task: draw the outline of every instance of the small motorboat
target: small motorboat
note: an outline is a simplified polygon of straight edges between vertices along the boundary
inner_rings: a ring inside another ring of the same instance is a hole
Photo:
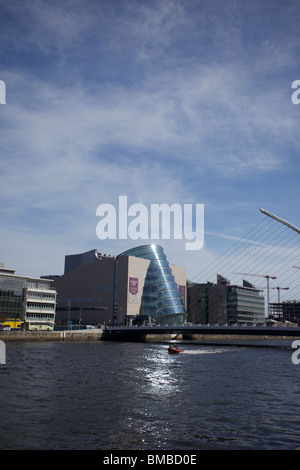
[[[183,352],[183,350],[178,348],[178,346],[174,346],[170,345],[168,349],[169,353],[173,354],[177,354]]]

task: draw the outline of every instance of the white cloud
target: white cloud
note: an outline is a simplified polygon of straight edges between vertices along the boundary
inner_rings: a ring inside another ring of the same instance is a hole
[[[244,9],[237,8],[236,2],[229,2],[225,11],[220,11],[220,3],[164,1],[153,4],[135,1],[123,4],[102,2],[22,2],[14,0],[5,6],[18,28],[9,21],[4,22],[2,56],[9,65],[0,78],[5,80],[7,88],[7,105],[1,107],[0,121],[2,128],[0,155],[1,190],[6,202],[1,209],[1,219],[6,226],[4,251],[14,259],[15,248],[24,235],[31,259],[36,245],[38,253],[47,252],[51,269],[54,251],[42,249],[56,239],[55,245],[61,244],[60,254],[72,248],[81,251],[98,243],[95,234],[97,206],[104,202],[116,204],[119,195],[126,194],[130,202],[159,203],[189,202],[209,204],[211,209],[226,205],[226,217],[236,206],[231,186],[238,185],[240,179],[251,182],[261,175],[273,175],[294,160],[293,151],[298,144],[295,109],[291,109],[289,84],[298,77],[283,75],[286,68],[291,67],[297,50],[297,40],[284,52],[285,47],[276,38],[276,30],[270,37],[256,40],[256,14],[261,7],[258,1],[244,7],[250,15],[248,24]],[[225,216],[220,209],[214,211],[218,229],[222,226]],[[214,257],[207,247],[199,253],[199,259]],[[225,197],[220,201],[217,184],[222,181]],[[251,192],[248,197],[253,206],[260,197]],[[105,245],[111,250],[120,247],[107,241]],[[241,208],[245,203],[245,195],[239,198]],[[192,269],[192,253],[186,257]],[[237,217],[230,224],[231,230],[237,223]]]

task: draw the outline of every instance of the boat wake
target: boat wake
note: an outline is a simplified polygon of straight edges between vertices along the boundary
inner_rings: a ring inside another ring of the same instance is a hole
[[[213,354],[222,353],[227,351],[229,350],[221,349],[212,349],[214,350],[208,349],[209,350],[203,349],[199,349],[195,350],[185,350],[181,353],[184,354],[194,355],[207,354]]]

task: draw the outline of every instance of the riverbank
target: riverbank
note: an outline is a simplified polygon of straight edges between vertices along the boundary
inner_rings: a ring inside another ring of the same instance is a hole
[[[0,340],[7,341],[93,341],[102,339],[103,329],[83,329],[81,330],[74,330],[52,331],[2,331],[0,334]]]
[[[0,340],[7,341],[90,341],[109,340],[113,340],[112,336],[104,330],[100,328],[96,329],[92,329],[53,331],[2,331],[0,334]],[[174,334],[151,335],[147,334],[147,335],[138,337],[129,335],[120,339],[123,341],[145,341],[149,342],[164,341],[178,340],[182,339],[182,335]]]
[[[146,333],[144,334],[138,333],[136,328],[131,329],[116,335],[112,334],[110,330],[98,328],[93,329],[72,330],[52,331],[0,331],[0,340],[6,341],[95,341],[104,340],[113,341],[130,341],[151,342],[170,341],[174,340],[181,341],[188,341],[208,343],[225,342],[225,343],[242,341],[247,342],[265,342],[270,341],[271,343],[275,340],[286,340],[291,341],[295,339],[299,339],[299,334],[294,336],[286,335],[278,336],[258,335],[218,334],[194,334],[162,333],[152,334]]]

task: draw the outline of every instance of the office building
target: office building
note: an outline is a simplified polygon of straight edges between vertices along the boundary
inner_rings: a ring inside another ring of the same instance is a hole
[[[226,325],[245,325],[252,326],[265,324],[264,300],[263,291],[256,289],[254,285],[244,280],[242,286],[235,285],[231,285],[229,280],[222,276],[217,274],[217,283],[188,283],[188,320],[196,324]]]
[[[270,318],[276,321],[296,323],[296,324],[300,324],[300,301],[292,300],[294,301],[286,301],[279,303],[270,303]]]
[[[4,263],[0,263],[0,322],[2,327],[19,328],[23,328],[27,330],[52,330],[55,322],[56,291],[52,286],[53,280],[16,275],[14,270],[6,268]]]
[[[94,250],[79,254],[65,256],[65,270],[63,275],[54,278],[54,284],[57,290],[57,324],[93,325],[102,324],[129,325],[133,323],[180,324],[184,322],[186,303],[186,272],[185,268],[169,264],[161,247],[156,245],[145,245],[125,251],[117,256],[107,255]]]

